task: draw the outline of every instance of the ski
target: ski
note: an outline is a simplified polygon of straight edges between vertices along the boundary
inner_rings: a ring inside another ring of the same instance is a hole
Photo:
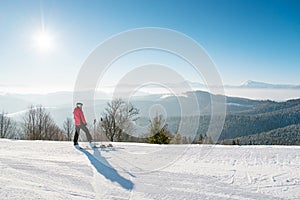
[[[104,145],[106,144],[92,144],[88,146],[82,147],[78,145],[74,145],[75,148],[80,150],[85,149],[85,150],[100,149],[110,149],[114,147],[112,144]]]
[[[90,147],[93,148],[101,148],[99,149],[106,148],[111,148],[114,146],[111,144],[106,145],[104,144],[99,144],[101,145],[98,144]]]

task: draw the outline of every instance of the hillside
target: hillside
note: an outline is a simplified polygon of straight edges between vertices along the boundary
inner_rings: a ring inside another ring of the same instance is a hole
[[[0,199],[4,200],[19,199],[97,199],[230,199],[263,199],[267,200],[282,199],[297,199],[300,195],[299,164],[300,166],[299,153],[300,147],[274,146],[233,146],[211,145],[156,145],[129,143],[113,143],[114,148],[110,149],[78,150],[73,147],[71,142],[29,141],[14,141],[0,139],[0,156],[1,166],[0,183],[1,187],[0,194]],[[83,147],[85,143],[80,142]]]
[[[242,113],[246,115],[264,114],[268,113],[281,112],[286,112],[294,110],[299,110],[300,100],[300,99],[291,99],[293,100],[284,101],[284,102],[266,101],[266,103],[258,106],[254,109],[243,112]]]
[[[253,106],[253,108],[249,109],[245,111],[227,112],[224,125],[220,136],[219,141],[225,140],[251,135],[262,133],[293,125],[300,125],[300,99],[292,100],[285,102],[261,101],[256,101],[244,99],[232,98],[230,102],[234,101],[240,104]],[[199,127],[197,133],[203,135],[207,132],[210,121],[210,115],[203,114],[200,118],[199,123]],[[176,132],[179,123],[182,118],[176,117],[171,117],[167,122],[169,126],[168,127],[171,132]],[[187,132],[192,132],[193,130],[188,129],[190,121],[194,120],[184,120],[187,128]],[[199,135],[194,138],[199,138]],[[248,100],[251,102],[247,104]],[[286,131],[283,128],[282,131]],[[282,143],[286,143],[283,140]],[[268,144],[266,143],[260,143],[263,144]]]
[[[300,124],[300,99],[279,103],[275,102],[271,102],[269,103],[247,112],[243,112],[235,114],[227,114],[223,130],[221,135],[220,140],[233,138],[261,133],[292,125]]]
[[[279,128],[268,132],[265,132],[253,135],[235,138],[235,141],[240,141],[237,143],[244,145],[249,145],[247,144],[255,145],[259,145],[263,144],[270,145],[300,145],[300,124],[296,125],[291,125],[283,128]]]
[[[267,100],[254,100],[245,98],[233,97],[226,97],[218,95],[214,95],[204,91],[191,91],[178,96],[158,94],[138,96],[132,97],[131,102],[140,111],[138,124],[144,127],[149,123],[149,110],[154,114],[158,110],[151,110],[154,105],[159,105],[167,117],[168,129],[175,134],[182,119],[184,119],[185,132],[180,134],[190,135],[195,132],[191,124],[193,120],[188,119],[199,113],[201,113],[199,127],[196,133],[205,135],[210,122],[211,106],[211,99],[215,100],[217,105],[224,103],[224,97],[226,100],[226,118],[220,138],[213,138],[220,141],[266,132],[292,125],[300,124],[300,99],[295,99],[282,102],[278,102]],[[72,117],[72,112],[73,108],[70,93],[55,93],[43,95],[4,95],[0,96],[0,100],[3,111],[8,112],[8,116],[13,118],[21,124],[28,105],[40,101],[45,103],[45,107],[51,114],[55,122],[62,128],[64,120],[68,117]],[[105,108],[106,104],[110,100],[102,99],[95,99],[95,114],[99,117]],[[199,106],[197,111],[193,106],[193,97],[196,97]],[[140,132],[135,135],[146,135],[148,130],[147,127],[142,130],[137,130]],[[85,113],[89,124],[92,124],[93,118],[89,113]],[[181,104],[184,104],[185,116],[182,116]],[[9,109],[13,112],[11,113],[6,109]],[[88,107],[83,108],[88,110]]]

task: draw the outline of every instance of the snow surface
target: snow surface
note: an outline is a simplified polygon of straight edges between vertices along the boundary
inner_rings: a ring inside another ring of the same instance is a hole
[[[113,143],[114,148],[108,149],[83,150],[75,149],[71,142],[31,141],[16,141],[0,139],[0,199],[125,199],[265,199],[300,199],[300,147],[293,146],[232,146],[210,145],[156,145],[129,143]],[[87,143],[79,143],[84,147]]]

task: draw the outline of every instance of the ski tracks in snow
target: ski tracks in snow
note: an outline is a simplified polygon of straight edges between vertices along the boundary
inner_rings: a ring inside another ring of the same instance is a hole
[[[300,147],[256,146],[236,146],[182,145],[173,149],[169,153],[176,153],[176,148],[184,148],[184,154],[179,156],[175,161],[171,160],[169,165],[158,169],[157,160],[168,160],[170,156],[167,151],[158,157],[143,156],[147,149],[153,152],[155,145],[118,143],[121,148],[113,150],[87,150],[81,151],[73,148],[70,142],[17,141],[0,140],[0,199],[94,199],[222,199],[299,199],[300,193]],[[137,156],[133,152],[144,152]]]

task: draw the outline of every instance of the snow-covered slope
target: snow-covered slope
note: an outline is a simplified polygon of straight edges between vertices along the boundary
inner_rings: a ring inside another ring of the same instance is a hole
[[[78,150],[73,147],[71,142],[21,141],[0,140],[0,199],[130,199],[273,199],[300,199],[300,148],[283,146],[224,146],[202,145],[173,145],[165,146],[129,143],[114,143],[114,148],[103,150]]]

